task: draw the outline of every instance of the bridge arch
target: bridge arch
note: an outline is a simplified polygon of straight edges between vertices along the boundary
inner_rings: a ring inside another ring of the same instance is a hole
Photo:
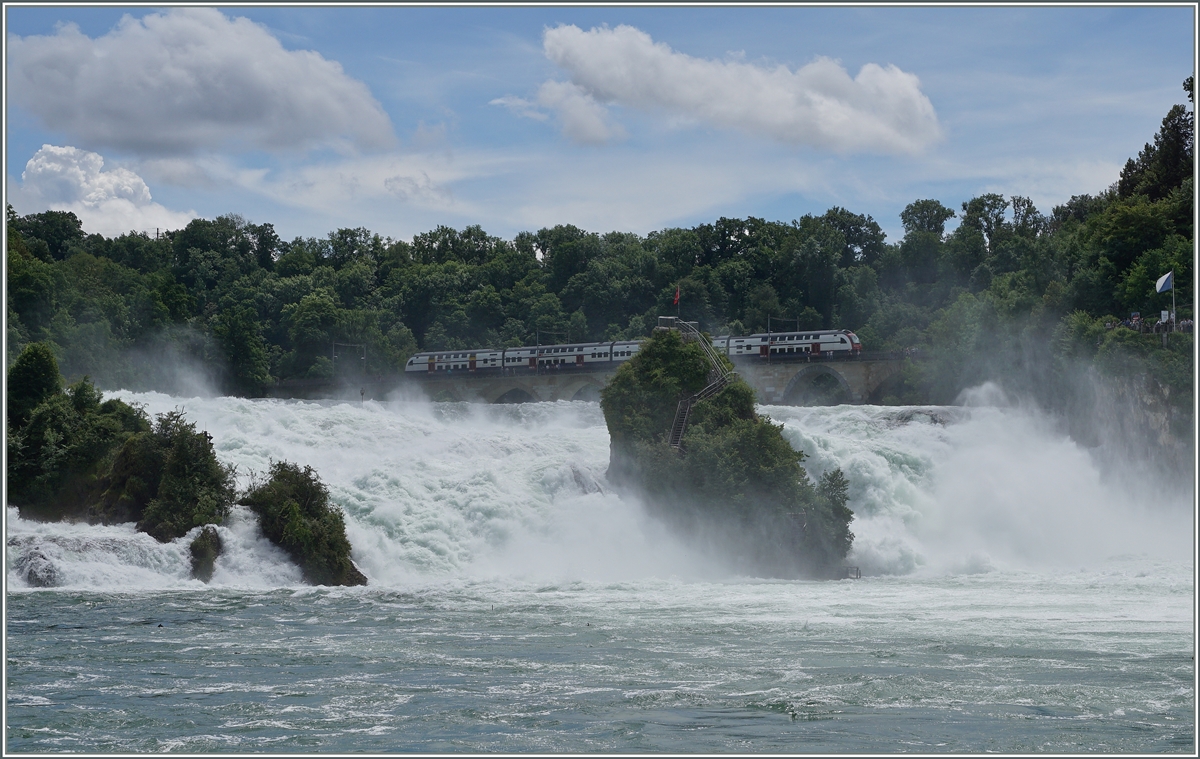
[[[855,402],[855,394],[845,376],[829,366],[821,364],[811,364],[803,368],[793,376],[782,393],[781,401],[783,405],[813,406],[818,405],[837,405]]]
[[[528,389],[521,387],[513,387],[492,398],[489,402],[495,404],[524,403],[527,402],[535,402],[538,400]]]
[[[598,381],[592,378],[581,378],[580,381],[570,383],[563,388],[563,392],[559,396],[559,398],[575,401],[591,401],[598,402],[600,399],[600,393],[604,386],[602,381]]]

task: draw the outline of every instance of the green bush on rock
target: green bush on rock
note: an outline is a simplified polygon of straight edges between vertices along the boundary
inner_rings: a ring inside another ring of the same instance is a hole
[[[328,490],[312,469],[281,461],[272,464],[268,481],[251,489],[240,502],[257,514],[263,533],[273,542],[283,548],[301,568],[307,582],[322,585],[365,585],[367,580],[350,559],[351,545],[346,537],[344,519],[340,510],[330,506]]]
[[[233,468],[218,461],[211,437],[186,420],[179,410],[157,415],[152,425],[143,410],[116,399],[106,400],[86,377],[64,390],[54,355],[46,345],[35,343],[27,345],[8,372],[7,478],[9,503],[18,507],[23,517],[44,520],[81,519],[104,524],[136,522],[136,528],[163,543],[178,539],[197,527],[203,528],[189,545],[194,577],[208,582],[222,548],[216,528],[229,514],[236,497]],[[342,511],[330,506],[328,491],[311,468],[280,462],[272,465],[269,481],[251,489],[241,502],[257,514],[264,533],[299,564],[308,583],[329,585],[364,585],[368,579],[352,564]]]
[[[783,576],[831,576],[848,552],[854,536],[848,528],[854,514],[846,507],[846,481],[839,469],[827,474],[814,486],[801,464],[805,457],[783,438],[782,428],[755,414],[753,389],[736,378],[714,395],[693,405],[681,452],[667,443],[678,402],[706,386],[710,364],[700,344],[682,339],[678,331],[659,330],[617,372],[602,394],[602,406],[611,438],[609,479],[617,486],[643,494],[652,512],[714,550],[734,559],[743,570]]]
[[[197,431],[194,423],[187,422],[179,410],[157,415],[154,428],[130,436],[116,454],[106,476],[101,480],[98,497],[89,510],[90,521],[108,523],[137,521],[137,528],[164,542],[181,537],[194,527],[222,522],[227,516],[235,498],[232,467],[219,463],[208,433]]]
[[[206,433],[197,431],[194,423],[186,422],[181,413],[176,411],[157,416],[153,440],[159,449],[153,460],[161,455],[162,465],[158,473],[158,487],[153,499],[149,501],[138,522],[139,529],[164,542],[180,537],[196,526],[221,523],[227,516],[235,498],[232,467],[220,463],[215,454],[211,437]]]

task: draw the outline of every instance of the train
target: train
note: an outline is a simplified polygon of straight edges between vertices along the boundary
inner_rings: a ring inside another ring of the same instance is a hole
[[[629,360],[640,349],[640,340],[627,340],[516,347],[504,349],[481,348],[466,350],[429,351],[414,354],[407,362],[404,372],[423,375],[460,371],[505,374],[569,370],[602,369]],[[858,337],[850,330],[799,330],[785,333],[763,333],[746,336],[724,336],[713,338],[713,348],[731,359],[772,360],[855,357],[861,353],[862,345]]]

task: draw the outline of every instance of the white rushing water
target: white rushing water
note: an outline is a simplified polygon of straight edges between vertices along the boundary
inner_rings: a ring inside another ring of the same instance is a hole
[[[996,388],[981,388],[958,407],[762,407],[800,451],[812,477],[839,466],[847,476],[856,537],[848,563],[862,568],[862,580],[833,582],[747,578],[676,538],[606,484],[609,438],[597,403],[498,405],[312,402],[118,393],[154,415],[178,408],[213,437],[219,458],[236,466],[243,487],[279,459],[314,467],[344,512],[353,559],[370,580],[366,588],[311,588],[240,506],[219,529],[224,547],[209,585],[190,578],[188,536],[164,545],[126,525],[37,524],[7,509],[7,749],[11,751],[564,752],[1082,752],[1194,751],[1193,528],[1189,477],[1163,484],[1135,462],[1109,471],[1037,413],[1006,403]]]
[[[358,403],[173,397],[156,393],[116,393],[154,415],[177,408],[213,437],[219,458],[236,466],[242,486],[280,459],[312,466],[331,490],[332,500],[344,509],[355,562],[377,587],[448,577],[615,581],[652,578],[723,579],[731,571],[680,542],[644,514],[636,500],[616,496],[605,483],[609,441],[598,404],[580,402],[492,406],[395,401]],[[1007,570],[1081,568],[1120,554],[1186,562],[1191,554],[1192,520],[1187,489],[1100,469],[1087,452],[1034,412],[1014,406],[979,405],[999,395],[985,387],[961,407],[762,407],[806,458],[812,477],[839,466],[848,477],[856,538],[849,560],[867,575],[971,574]],[[190,586],[185,538],[163,546],[126,526],[43,524],[24,521],[8,510],[8,576],[16,588],[32,577],[58,586],[103,589]],[[240,506],[220,532],[226,549],[217,562],[214,586],[269,587],[298,584],[300,575],[262,535]]]

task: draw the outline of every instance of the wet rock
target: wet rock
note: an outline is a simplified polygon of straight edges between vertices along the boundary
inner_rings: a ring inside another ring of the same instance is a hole
[[[197,537],[191,543],[189,549],[191,555],[192,573],[194,577],[208,583],[214,573],[215,561],[222,549],[222,544],[215,526],[209,525],[204,527]]]
[[[30,586],[37,587],[55,587],[61,584],[61,575],[57,567],[50,558],[45,555],[40,548],[31,548],[20,556],[15,563],[15,568]]]

